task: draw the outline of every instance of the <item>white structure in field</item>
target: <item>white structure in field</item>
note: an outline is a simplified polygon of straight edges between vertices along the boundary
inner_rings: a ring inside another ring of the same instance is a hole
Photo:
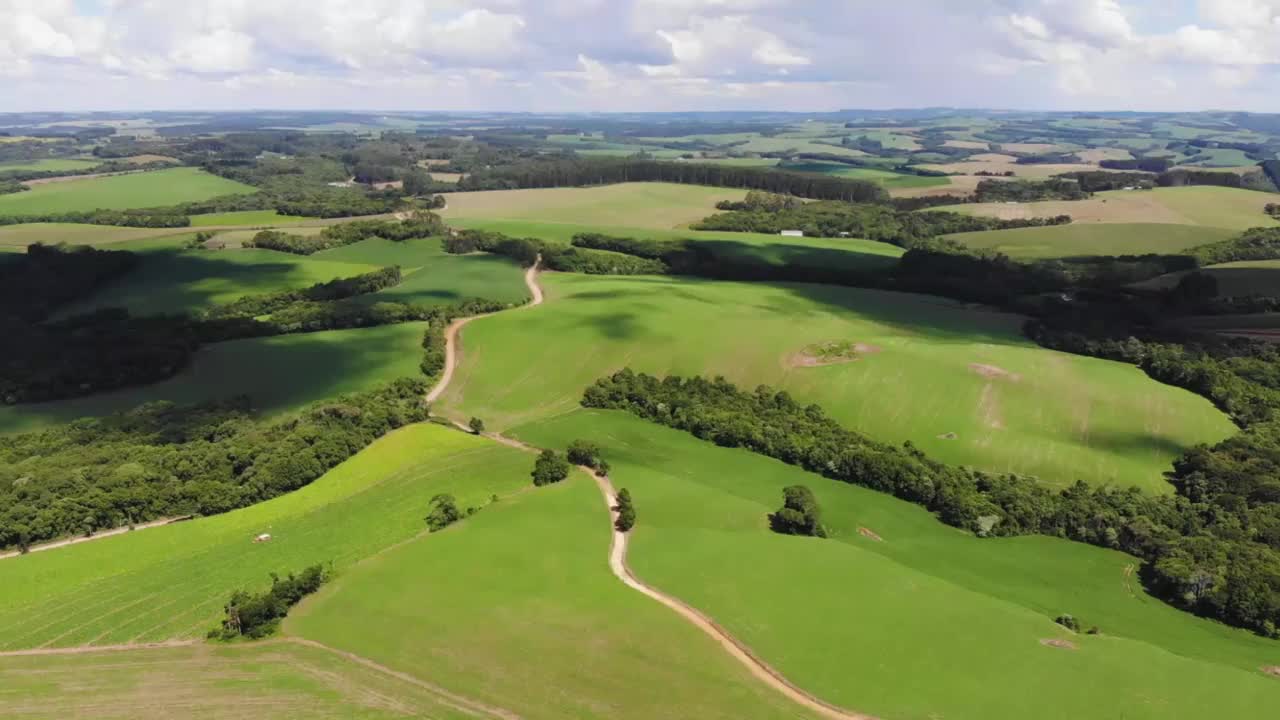
[[[259,543],[268,542],[272,540],[272,535],[263,533],[265,534],[258,535],[254,540],[254,543]]]
[[[801,230],[784,230],[780,232],[780,236],[793,237],[804,237],[804,232]]]

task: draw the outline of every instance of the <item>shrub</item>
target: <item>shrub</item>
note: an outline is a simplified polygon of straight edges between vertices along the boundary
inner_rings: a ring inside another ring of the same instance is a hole
[[[536,460],[534,468],[531,474],[535,486],[543,486],[558,483],[568,478],[571,466],[566,459],[553,451],[548,449],[543,451]]]
[[[783,534],[808,536],[826,538],[827,533],[821,522],[821,511],[811,489],[801,484],[784,488],[784,503],[782,508],[769,516],[770,526],[776,532]]]

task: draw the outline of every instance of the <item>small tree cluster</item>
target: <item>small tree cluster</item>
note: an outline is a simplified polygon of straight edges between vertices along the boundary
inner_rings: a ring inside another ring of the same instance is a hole
[[[821,522],[821,512],[815,497],[807,486],[797,485],[784,488],[784,506],[769,516],[771,528],[776,532],[784,534],[809,536],[825,538],[827,533]]]
[[[307,595],[315,592],[327,579],[327,574],[323,565],[315,565],[304,569],[300,575],[289,574],[284,580],[272,573],[272,587],[266,592],[254,594],[241,590],[234,592],[224,609],[226,614],[221,626],[208,633],[209,639],[231,640],[241,637],[260,639],[273,633],[291,608]]]
[[[430,504],[431,509],[425,519],[426,523],[431,531],[435,532],[443,529],[462,519],[464,515],[457,506],[455,497],[450,494],[438,494],[431,499]]]
[[[627,532],[634,527],[636,520],[636,514],[631,495],[626,488],[621,488],[617,494],[616,499],[616,508],[618,515],[615,524],[616,529],[621,532]]]
[[[469,421],[468,426],[472,432],[477,435],[483,434],[485,430],[485,423],[480,417],[472,417]]]
[[[570,464],[591,468],[601,476],[608,476],[611,466],[602,458],[599,446],[588,441],[582,440],[574,440],[567,449],[567,457]]]
[[[557,453],[549,449],[543,450],[536,461],[531,475],[535,486],[543,486],[557,483],[563,481],[568,477],[571,467],[568,461]]]
[[[1083,633],[1091,635],[1096,635],[1100,633],[1099,629],[1096,625],[1088,627],[1088,630],[1084,629],[1085,624],[1070,614],[1064,614],[1054,618],[1056,623],[1076,633]]]

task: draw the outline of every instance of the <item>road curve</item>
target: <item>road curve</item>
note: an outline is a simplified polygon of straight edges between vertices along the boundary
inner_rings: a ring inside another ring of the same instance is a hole
[[[458,319],[452,322],[445,331],[446,349],[445,366],[436,384],[425,397],[426,403],[434,403],[448,387],[453,377],[457,363],[457,350],[459,333],[464,326],[475,320],[489,316],[495,313],[487,313]],[[544,294],[536,279],[541,267],[541,255],[538,255],[534,265],[528,268],[524,276],[525,283],[532,297],[532,301],[521,308],[540,306],[544,301]]]

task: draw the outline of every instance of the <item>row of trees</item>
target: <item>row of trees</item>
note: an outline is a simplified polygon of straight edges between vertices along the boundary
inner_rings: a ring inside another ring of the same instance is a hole
[[[410,218],[403,220],[359,220],[327,226],[319,233],[314,235],[301,235],[278,230],[263,230],[245,243],[245,247],[254,247],[304,255],[359,242],[376,237],[399,242],[411,239],[431,237],[446,234],[447,228],[439,216],[431,212],[417,211]]]
[[[328,578],[330,574],[323,565],[315,565],[304,569],[298,576],[291,573],[284,579],[272,573],[272,586],[262,593],[252,593],[242,590],[235,591],[224,608],[225,616],[220,626],[208,632],[208,638],[227,641],[239,638],[260,639],[273,634],[290,609],[305,597],[317,591]]]
[[[1050,490],[1032,479],[1011,475],[992,475],[934,462],[909,443],[900,448],[880,443],[839,426],[817,405],[800,406],[785,393],[762,387],[745,393],[723,379],[657,378],[624,370],[587,388],[582,402],[587,407],[624,410],[643,418],[682,430],[721,446],[745,448],[834,479],[869,487],[924,506],[945,523],[971,531],[979,537],[1043,534],[1130,552],[1148,561],[1145,572],[1151,591],[1175,604],[1272,637],[1280,637],[1280,546],[1261,542],[1254,528],[1240,526],[1238,516],[1225,516],[1220,498],[1206,500],[1181,491],[1175,496],[1152,496],[1134,488],[1092,487],[1081,481],[1062,491]],[[817,508],[800,501],[796,514],[784,514],[786,527],[809,528],[805,510]],[[815,513],[813,528],[821,526]]]

